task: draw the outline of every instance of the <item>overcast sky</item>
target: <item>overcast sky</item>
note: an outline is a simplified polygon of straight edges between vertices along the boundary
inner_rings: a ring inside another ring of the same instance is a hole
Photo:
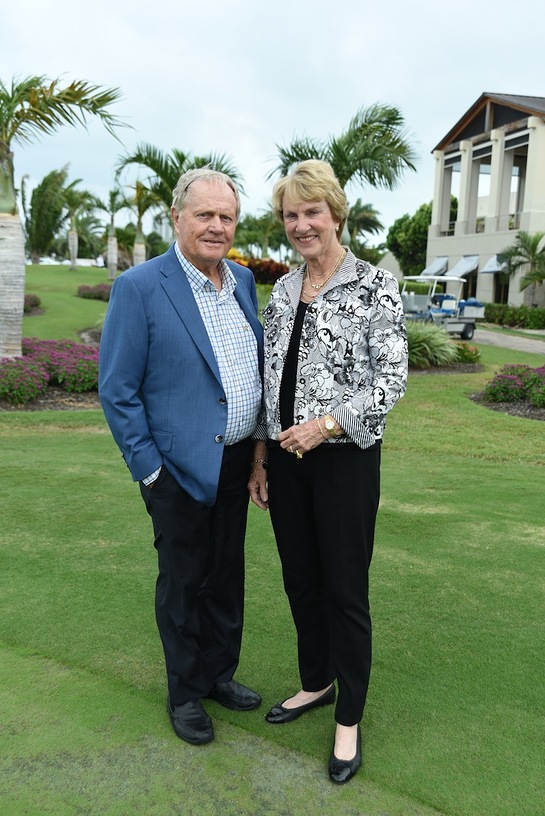
[[[459,0],[455,3],[435,3],[430,0],[386,0],[370,3],[360,0],[272,0],[177,0],[96,0],[80,3],[75,0],[0,0],[0,77],[5,82],[35,74],[85,80],[99,85],[120,87],[124,97],[111,109],[135,128],[119,130],[122,146],[96,123],[87,130],[66,128],[31,145],[15,148],[16,182],[27,173],[32,187],[50,171],[70,164],[70,180],[81,178],[85,187],[104,199],[113,185],[114,169],[119,156],[144,141],[168,152],[175,147],[198,155],[214,152],[226,153],[244,176],[243,212],[258,214],[267,207],[273,183],[266,178],[275,165],[276,145],[288,145],[296,135],[323,138],[341,133],[359,108],[377,102],[396,105],[401,110],[418,157],[417,173],[406,173],[395,192],[351,185],[347,190],[350,203],[359,197],[375,206],[387,231],[395,219],[432,199],[434,175],[433,148],[483,92],[545,96],[543,33],[545,14],[543,0]],[[124,176],[126,183],[135,182],[137,170]]]

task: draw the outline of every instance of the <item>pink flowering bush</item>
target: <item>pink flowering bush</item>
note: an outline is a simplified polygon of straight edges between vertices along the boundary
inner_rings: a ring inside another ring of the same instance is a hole
[[[23,338],[22,346],[23,356],[16,358],[5,358],[0,360],[0,399],[14,405],[25,405],[45,393],[47,387],[56,385],[71,393],[78,393],[96,390],[98,386],[98,348],[68,340],[39,340],[35,338]]]
[[[111,284],[101,283],[94,286],[84,285],[79,286],[77,292],[78,297],[89,299],[94,299],[108,302],[110,297],[111,288]]]
[[[529,401],[534,407],[545,408],[545,367],[534,368],[524,365],[506,365],[485,388],[484,399],[489,402],[508,402]]]
[[[34,338],[23,338],[23,355],[34,361],[40,362],[46,369],[49,374],[49,385],[59,385],[68,392],[79,393],[98,389],[98,348],[68,340],[38,340]]]
[[[10,405],[24,405],[35,399],[47,390],[49,379],[49,374],[45,366],[39,361],[24,357],[0,359],[0,399],[7,401]]]

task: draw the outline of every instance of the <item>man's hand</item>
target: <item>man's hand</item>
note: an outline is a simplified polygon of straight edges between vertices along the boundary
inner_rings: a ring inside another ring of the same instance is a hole
[[[266,470],[267,458],[267,448],[263,441],[258,440],[255,444],[254,455],[250,477],[248,483],[248,488],[252,502],[262,510],[268,510],[267,474]]]

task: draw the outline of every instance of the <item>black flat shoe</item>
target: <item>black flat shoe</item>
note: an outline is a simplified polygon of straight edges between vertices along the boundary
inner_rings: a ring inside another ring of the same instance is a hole
[[[171,706],[170,699],[167,699],[167,710],[174,730],[177,736],[189,743],[194,744],[204,744],[213,740],[214,736],[212,721],[203,708],[199,700],[193,700],[178,706]]]
[[[215,684],[206,696],[218,702],[225,707],[237,711],[247,711],[255,709],[261,704],[262,698],[258,693],[246,687],[234,680],[226,682]]]
[[[306,712],[314,708],[323,706],[334,703],[335,697],[335,686],[330,686],[332,687],[320,697],[314,701],[295,708],[289,709],[285,708],[282,704],[278,703],[265,715],[265,719],[271,724],[277,724],[290,722],[296,719]]]
[[[343,760],[337,759],[334,753],[334,746],[332,750],[329,761],[328,770],[331,781],[337,784],[343,784],[349,781],[356,773],[362,763],[361,740],[361,734],[359,725],[358,724],[357,733],[356,753],[353,759],[349,760]]]

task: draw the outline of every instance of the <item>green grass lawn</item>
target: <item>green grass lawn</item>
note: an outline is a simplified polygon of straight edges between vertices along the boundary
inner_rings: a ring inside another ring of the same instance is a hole
[[[381,505],[371,577],[375,637],[372,681],[363,723],[364,767],[351,784],[337,789],[327,780],[326,767],[333,734],[332,708],[315,710],[291,725],[272,727],[263,720],[266,709],[298,688],[294,636],[268,516],[251,507],[247,543],[247,605],[243,651],[237,676],[263,694],[263,708],[249,713],[229,712],[213,702],[205,704],[215,721],[217,740],[208,746],[192,747],[175,738],[165,711],[165,683],[161,649],[153,615],[155,560],[149,520],[99,410],[0,413],[2,472],[0,546],[0,711],[0,798],[5,816],[147,816],[239,814],[252,816],[541,816],[545,799],[543,644],[545,530],[543,512],[545,450],[543,423],[496,413],[469,400],[504,363],[542,364],[540,356],[482,346],[484,371],[471,374],[410,374],[407,395],[390,415],[384,446]]]

